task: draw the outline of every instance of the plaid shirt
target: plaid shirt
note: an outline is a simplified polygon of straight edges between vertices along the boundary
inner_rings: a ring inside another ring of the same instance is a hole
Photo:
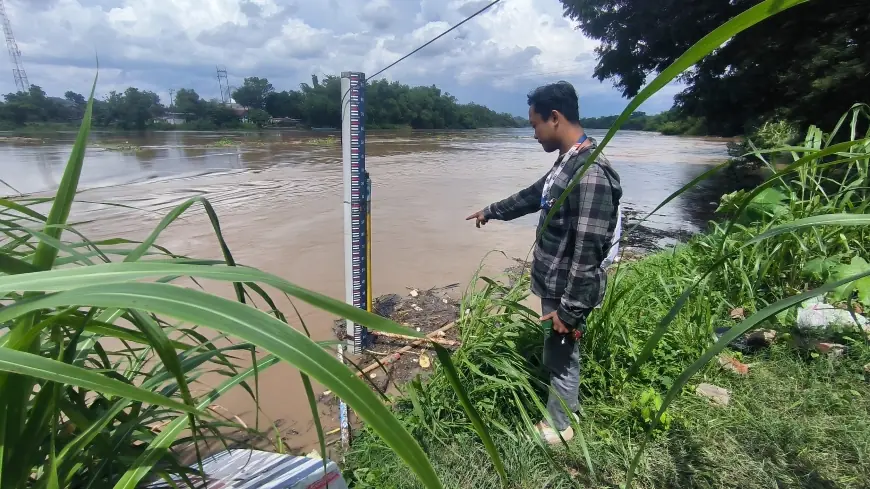
[[[548,211],[541,209],[542,194],[547,174],[531,186],[499,202],[490,205],[484,211],[485,218],[508,221],[537,211],[541,211],[538,226],[540,236],[534,248],[532,270],[532,292],[540,298],[561,300],[557,314],[568,327],[583,326],[587,313],[603,300],[606,284],[606,273],[600,265],[607,257],[617,222],[619,201],[622,195],[619,177],[602,154],[597,161],[589,167],[562,206],[555,213],[545,230],[540,233]],[[557,199],[574,176],[584,164],[597,144],[593,139],[590,147],[570,158],[557,176],[549,192],[549,199]],[[552,169],[556,169],[561,161],[557,160]]]

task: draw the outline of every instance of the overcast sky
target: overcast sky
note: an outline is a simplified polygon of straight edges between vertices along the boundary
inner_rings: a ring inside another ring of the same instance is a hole
[[[69,89],[86,94],[96,70],[95,55],[100,59],[99,95],[133,86],[154,91],[166,102],[169,89],[192,88],[208,99],[219,95],[215,65],[226,65],[231,85],[239,85],[246,76],[267,77],[277,90],[298,88],[299,83],[310,81],[311,74],[332,74],[350,70],[373,73],[487,4],[490,0],[5,0],[30,83],[41,86],[50,95],[61,95]],[[582,35],[563,15],[560,0],[503,0],[500,4],[383,74],[386,78],[413,85],[437,85],[463,102],[472,101],[519,115],[526,114],[525,94],[537,85],[562,79],[575,83],[580,95],[581,115],[594,116],[618,113],[626,103],[608,81],[600,82],[592,78],[595,43]],[[641,108],[651,113],[667,109],[678,88],[673,85]],[[0,94],[15,91],[9,58],[0,55]]]

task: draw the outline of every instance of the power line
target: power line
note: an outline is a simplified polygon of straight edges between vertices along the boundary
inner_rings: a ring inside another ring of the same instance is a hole
[[[425,48],[436,41],[454,30],[502,1],[500,0],[495,0],[472,14],[460,22],[452,26],[437,36],[385,67],[366,79],[366,84],[372,79],[382,74],[389,69]],[[346,97],[350,91],[346,91],[342,96],[341,101],[341,106],[343,107]]]
[[[376,77],[404,60],[418,52],[439,39],[454,30],[500,2],[502,0],[495,0],[490,3],[440,34],[389,65],[368,78],[369,80]]]

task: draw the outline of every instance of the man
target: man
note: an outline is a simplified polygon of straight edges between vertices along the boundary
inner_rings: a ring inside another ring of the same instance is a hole
[[[531,186],[468,217],[479,227],[491,220],[512,220],[540,210],[537,241],[534,249],[531,276],[531,291],[541,299],[542,311],[541,321],[552,321],[552,332],[548,332],[544,347],[544,363],[550,372],[550,392],[547,408],[553,423],[552,428],[545,419],[536,425],[540,436],[548,443],[560,444],[559,432],[566,441],[574,437],[570,419],[578,409],[579,371],[579,341],[584,330],[587,316],[603,299],[606,285],[606,272],[602,264],[608,256],[619,216],[618,207],[622,192],[618,176],[604,157],[600,156],[587,170],[545,228],[543,224],[549,211],[594,150],[596,143],[587,137],[579,121],[578,97],[573,86],[565,81],[540,87],[528,95],[529,119],[536,139],[547,153],[559,152],[559,156],[548,173]]]

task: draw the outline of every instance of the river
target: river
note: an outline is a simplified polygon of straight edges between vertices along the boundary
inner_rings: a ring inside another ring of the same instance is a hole
[[[156,132],[145,134],[94,133],[85,160],[80,189],[71,217],[90,238],[124,237],[141,240],[170,209],[193,196],[206,197],[217,210],[224,234],[237,262],[267,270],[297,284],[340,299],[344,297],[343,256],[342,171],[338,141],[323,140],[327,133],[275,132],[259,133]],[[549,169],[553,156],[542,151],[527,129],[456,132],[369,133],[367,144],[367,165],[373,181],[373,294],[407,293],[407,287],[424,288],[467,282],[487,252],[500,249],[509,257],[525,257],[532,242],[536,220],[533,215],[510,223],[491,223],[480,230],[464,220],[467,215],[534,182]],[[626,207],[647,212],[677,189],[727,157],[725,140],[666,136],[653,133],[625,131],[616,136],[604,151],[621,177]],[[42,195],[56,188],[76,134],[60,133],[43,136],[41,142],[0,141],[0,178],[21,193]],[[261,407],[268,419],[283,420],[282,429],[293,447],[307,447],[314,440],[308,410],[299,378],[289,366],[279,365],[264,373],[260,381]],[[668,230],[697,231],[712,215],[719,194],[731,190],[732,182],[719,178],[675,200],[654,217],[650,226]],[[164,233],[159,243],[176,253],[205,258],[221,258],[217,243],[205,213],[196,206]],[[315,339],[330,339],[333,318],[301,303],[300,311]],[[230,392],[219,404],[249,422],[254,419],[251,401],[242,390]],[[487,267],[493,273],[511,264],[509,259],[493,253]],[[208,284],[209,289],[231,298],[231,292],[226,285]],[[103,148],[126,143],[136,148],[127,152]],[[600,140],[604,131],[590,130],[590,135]]]

